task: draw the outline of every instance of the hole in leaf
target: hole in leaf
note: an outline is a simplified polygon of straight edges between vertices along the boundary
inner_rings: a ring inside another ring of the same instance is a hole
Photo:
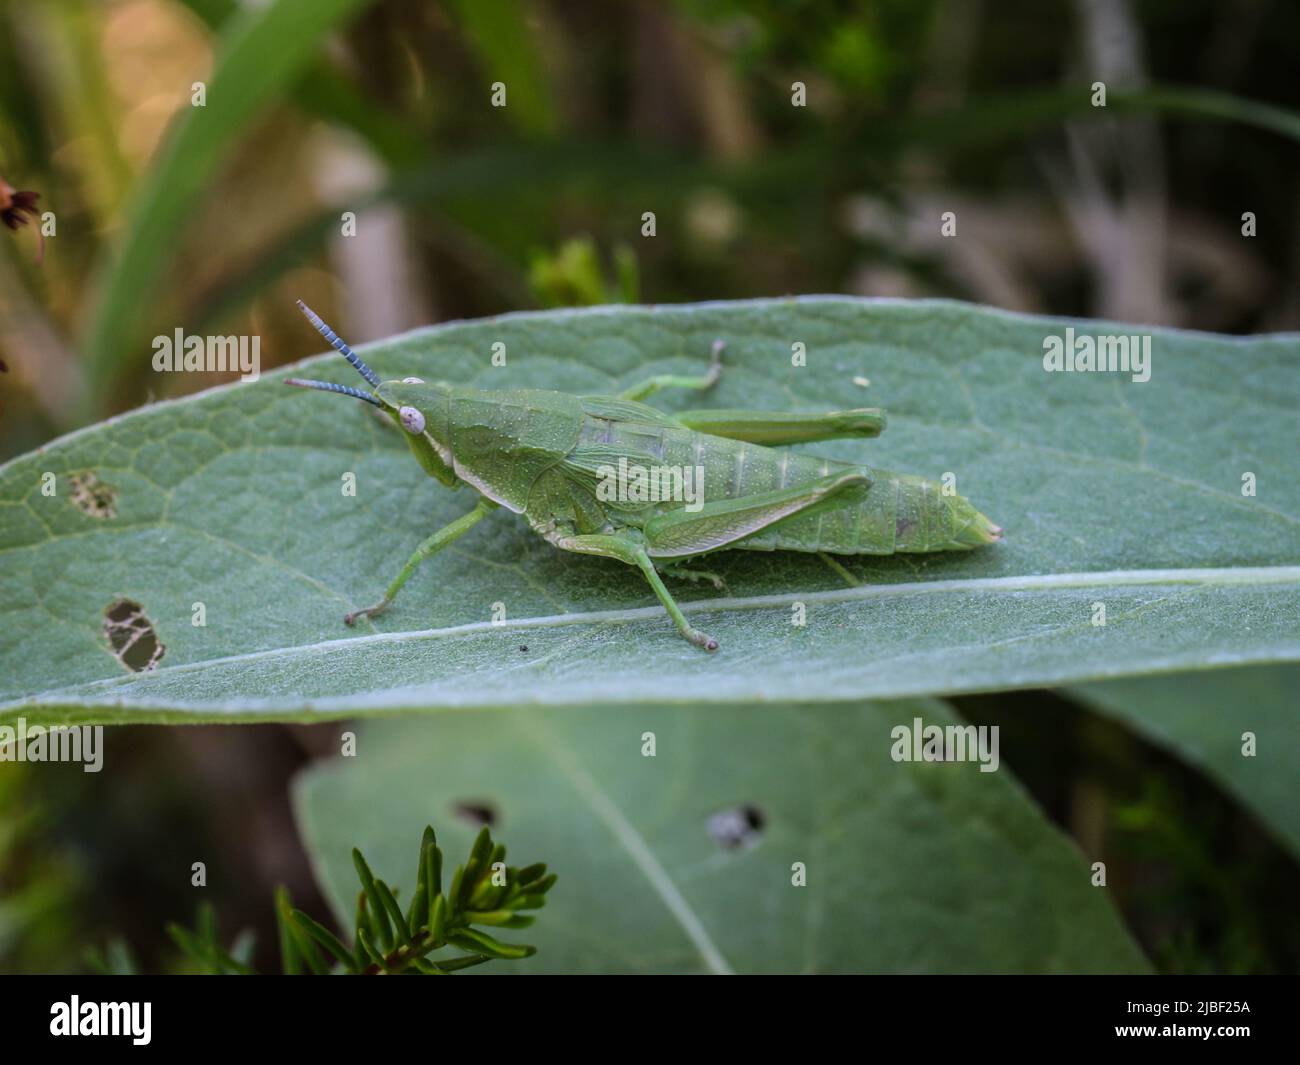
[[[104,631],[115,656],[127,668],[133,671],[146,671],[154,669],[165,652],[165,647],[159,640],[151,622],[137,603],[123,599],[112,604],[105,611]]]
[[[453,813],[459,818],[476,827],[486,826],[491,827],[495,826],[498,820],[498,812],[492,804],[482,801],[458,801],[453,804]]]
[[[99,481],[93,472],[87,471],[70,475],[68,479],[71,490],[70,500],[73,506],[90,516],[102,519],[113,518],[115,514],[116,489]]]
[[[727,849],[752,846],[760,840],[767,819],[759,807],[747,803],[722,810],[710,816],[706,823],[707,830],[716,843]]]

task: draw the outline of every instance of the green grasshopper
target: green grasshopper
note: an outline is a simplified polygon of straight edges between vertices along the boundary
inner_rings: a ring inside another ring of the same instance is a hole
[[[654,375],[616,395],[581,396],[546,390],[489,391],[409,378],[383,381],[303,302],[297,303],[309,320],[367,381],[373,391],[313,380],[289,379],[286,384],[340,393],[370,403],[395,420],[424,471],[451,489],[467,484],[480,496],[472,510],[430,535],[415,551],[376,605],[345,615],[346,624],[383,612],[422,561],[460,538],[498,506],[525,516],[534,531],[561,550],[616,559],[640,570],[683,636],[694,645],[716,652],[719,642],[690,625],[660,575],[721,581],[712,573],[684,568],[692,559],[721,549],[815,552],[853,584],[857,581],[829,556],[967,550],[997,541],[1002,531],[961,496],[946,493],[938,482],[792,451],[784,446],[830,439],[878,436],[886,424],[883,410],[866,408],[819,414],[697,409],[670,415],[640,401],[666,387],[706,390],[719,379],[723,341],[714,342],[709,370],[701,376]]]

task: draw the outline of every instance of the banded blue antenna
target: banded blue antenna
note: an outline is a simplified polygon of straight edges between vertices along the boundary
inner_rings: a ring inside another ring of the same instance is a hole
[[[287,385],[310,388],[325,391],[334,392],[362,400],[383,409],[383,404],[372,395],[355,388],[339,384],[307,379],[290,378],[285,381]]]
[[[371,385],[377,387],[380,383],[380,379],[324,321],[299,298],[297,305],[311,323],[332,346],[336,348]]]

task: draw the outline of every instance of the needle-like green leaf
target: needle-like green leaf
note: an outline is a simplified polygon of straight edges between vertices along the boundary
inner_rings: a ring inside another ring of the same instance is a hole
[[[292,909],[291,916],[301,929],[332,954],[351,972],[355,966],[355,960],[352,954],[335,935],[318,922],[300,910]]]

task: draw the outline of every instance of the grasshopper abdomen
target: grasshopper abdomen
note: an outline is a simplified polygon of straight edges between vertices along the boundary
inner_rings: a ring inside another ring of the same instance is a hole
[[[870,488],[839,505],[788,518],[727,546],[735,549],[873,555],[967,549],[995,541],[998,530],[961,497],[945,491],[937,481],[824,458],[787,447],[771,447],[712,435],[673,425],[603,419],[587,415],[577,449],[588,454],[593,447],[601,448],[607,464],[624,463],[630,471],[648,470],[652,479],[694,489],[700,502],[739,499],[812,484],[839,473],[860,472],[871,480]],[[639,528],[655,516],[674,509],[691,509],[692,498],[634,498],[606,501],[620,524]]]

